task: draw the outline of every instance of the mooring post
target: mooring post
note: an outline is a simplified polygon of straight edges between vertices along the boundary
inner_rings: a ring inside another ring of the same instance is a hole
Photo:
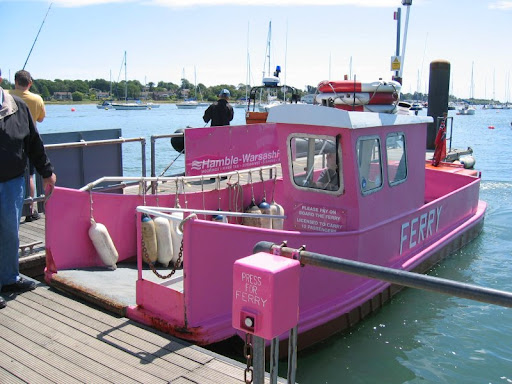
[[[426,149],[431,150],[435,150],[435,140],[438,127],[436,123],[438,117],[441,117],[448,113],[449,86],[450,78],[450,63],[445,60],[434,60],[430,65],[429,89],[428,98],[428,108],[427,115],[433,117],[434,121],[433,123],[429,123],[427,129],[427,138]]]

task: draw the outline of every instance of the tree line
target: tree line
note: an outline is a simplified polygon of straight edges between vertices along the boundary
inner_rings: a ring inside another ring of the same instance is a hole
[[[251,88],[242,83],[236,85],[222,84],[208,87],[201,83],[196,86],[186,79],[181,79],[181,85],[170,82],[159,81],[158,83],[150,82],[146,85],[141,84],[138,80],[111,82],[103,79],[89,80],[65,80],[57,79],[53,80],[39,79],[34,79],[31,91],[40,95],[46,101],[52,100],[56,92],[70,92],[74,101],[111,99],[116,100],[124,100],[126,87],[126,98],[135,100],[144,99],[155,99],[160,100],[165,99],[176,101],[191,98],[207,101],[215,101],[222,88],[230,91],[232,100],[244,99]],[[5,89],[13,89],[15,85],[4,79],[2,86]],[[307,86],[305,92],[299,91],[299,96],[310,92],[314,93],[315,87]]]

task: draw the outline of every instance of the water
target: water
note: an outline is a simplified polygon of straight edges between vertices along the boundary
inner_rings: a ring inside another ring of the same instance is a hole
[[[406,289],[393,299],[389,304],[348,332],[336,336],[305,351],[299,353],[297,381],[303,383],[512,383],[512,309],[411,289]],[[476,168],[482,171],[481,196],[488,204],[483,232],[478,238],[431,271],[430,275],[512,292],[512,237],[509,232],[512,219],[512,110],[478,110],[475,116],[456,116],[453,110],[454,130],[453,148],[472,147],[476,158]],[[166,134],[187,126],[202,127],[204,108],[193,110],[177,110],[174,105],[163,105],[159,108],[147,111],[130,111],[100,110],[93,106],[50,106],[46,107],[48,116],[39,127],[41,133],[113,128],[123,128],[123,137],[149,137],[153,134]],[[127,144],[123,159],[127,176],[140,168],[140,147],[136,144]],[[159,143],[157,174],[177,155],[166,139]],[[244,124],[244,109],[235,109],[234,124]],[[280,362],[280,376],[286,377],[286,362]]]

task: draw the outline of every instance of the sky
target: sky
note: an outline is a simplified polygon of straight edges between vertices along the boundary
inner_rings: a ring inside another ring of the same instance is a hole
[[[397,22],[392,15],[401,7],[401,52],[405,41],[405,55],[401,58],[403,69],[403,92],[427,92],[430,62],[441,59],[451,63],[450,93],[462,98],[476,97],[510,102],[512,50],[507,42],[512,34],[512,1],[490,0],[413,0],[410,7],[402,6],[401,0],[98,0],[0,0],[0,32],[3,36],[0,54],[0,66],[3,78],[12,81],[16,71],[24,67],[37,79],[124,80],[123,56],[126,50],[126,70],[128,80],[138,80],[143,84],[162,81],[180,84],[182,76],[192,83],[209,86],[223,84],[235,85],[242,84],[261,85],[263,71],[268,72],[269,55],[272,73],[276,65],[281,65],[281,82],[303,90],[308,85],[316,86],[322,80],[340,80],[346,74],[362,81],[391,80],[391,57],[396,55]],[[266,53],[271,22],[270,55]],[[407,13],[409,17],[406,40],[404,35]]]

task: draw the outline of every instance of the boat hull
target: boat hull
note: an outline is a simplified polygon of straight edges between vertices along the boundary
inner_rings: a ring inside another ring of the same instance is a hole
[[[145,104],[133,104],[127,103],[129,104],[112,104],[112,108],[116,109],[117,110],[144,110],[148,109],[148,106]]]
[[[135,303],[123,303],[112,297],[112,291],[120,289],[108,286],[105,278],[91,287],[66,278],[66,272],[102,265],[86,235],[89,224],[90,198],[89,193],[57,188],[47,205],[47,259],[46,280],[51,285],[74,293],[125,316],[201,345],[212,344],[238,335],[231,325],[232,282],[230,276],[234,261],[251,254],[253,247],[260,239],[277,243],[287,240],[290,247],[297,247],[306,244],[309,251],[410,271],[423,271],[477,236],[483,224],[486,204],[478,201],[479,179],[464,175],[453,175],[447,172],[429,171],[427,175],[426,203],[422,208],[397,217],[379,226],[360,230],[327,234],[286,230],[271,230],[205,220],[189,220],[184,225],[183,249],[184,261],[180,290],[167,283],[154,282],[141,271],[131,287],[136,292]],[[356,323],[385,303],[399,289],[383,282],[308,267],[301,270],[299,331],[303,348]],[[93,194],[95,219],[106,225],[118,250],[120,261],[132,259],[137,254],[141,266],[141,254],[136,227],[140,227],[140,221],[133,216],[134,208],[142,202],[140,196]],[[426,216],[438,217],[430,233],[424,234],[421,243],[419,237],[402,239],[408,234],[404,229]],[[202,206],[203,195],[198,193],[187,196],[188,207]],[[159,195],[159,205],[172,207],[174,195]],[[214,203],[218,196],[215,192],[206,196],[206,205]],[[264,185],[255,183],[252,187],[257,195],[262,195]],[[458,185],[449,190],[445,181],[456,177]],[[147,195],[146,200],[147,205],[157,205],[155,196]],[[250,199],[249,185],[243,195]],[[121,280],[115,278],[114,272],[109,272],[113,282]],[[61,233],[73,233],[63,240]],[[285,198],[277,194],[276,199]]]

